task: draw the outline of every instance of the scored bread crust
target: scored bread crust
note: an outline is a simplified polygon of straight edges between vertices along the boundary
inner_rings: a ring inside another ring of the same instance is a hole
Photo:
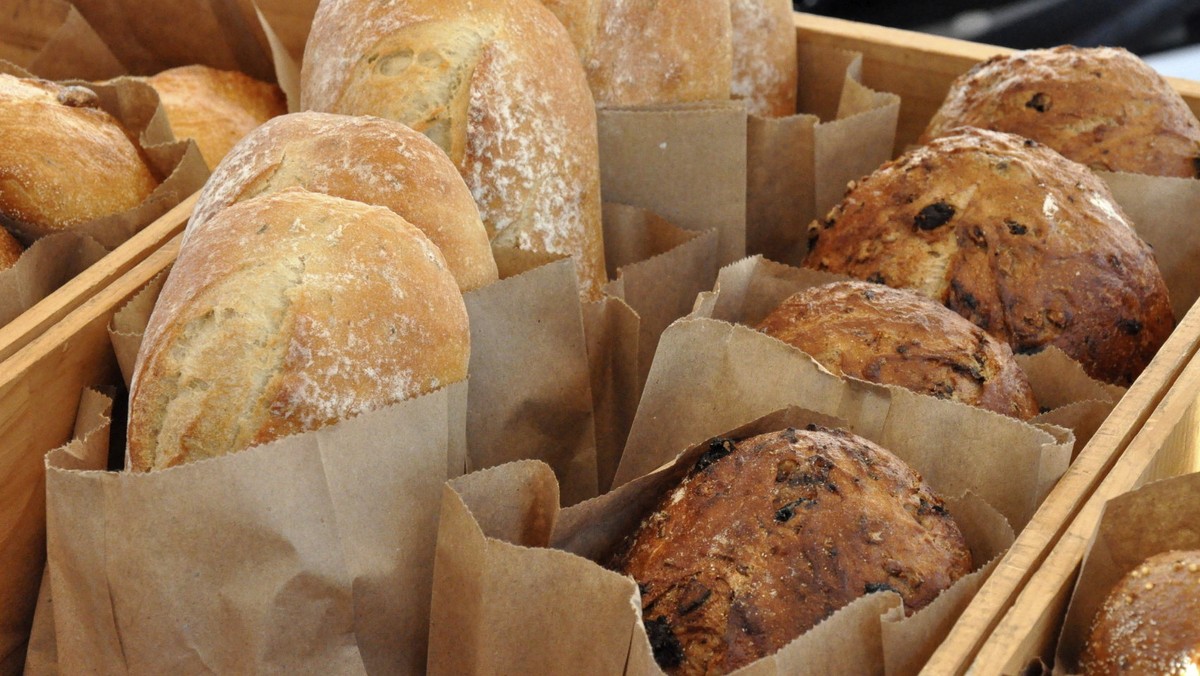
[[[731,0],[733,74],[732,93],[734,98],[745,100],[750,114],[766,117],[781,117],[797,114],[798,55],[792,2],[788,0]]]
[[[389,210],[292,188],[230,206],[189,237],[168,277],[145,332],[131,386],[129,433],[130,469],[143,472],[224,454],[295,433],[315,429],[364,412],[426,393],[465,378],[469,356],[469,332],[463,299],[439,251],[419,230]]]
[[[1014,133],[1044,143],[1067,157],[1095,169],[1165,176],[1190,177],[1200,176],[1200,123],[1179,94],[1153,69],[1136,56],[1121,48],[1081,48],[1065,46],[995,57],[977,65],[954,81],[947,97],[918,142],[925,143],[962,125]]]
[[[726,673],[776,651],[854,599],[875,591],[891,590],[900,594],[909,610],[921,609],[973,567],[963,535],[940,500],[912,469],[887,450],[847,432],[810,426],[808,430],[788,429],[740,441],[716,440],[688,477],[664,497],[656,511],[643,521],[615,567],[639,582],[644,619],[658,663],[672,674]]]
[[[956,313],[916,293],[863,282],[840,282],[804,290],[790,297],[761,322],[759,329],[804,351],[834,373],[885,384],[901,386],[917,392],[985,408],[1006,415],[1028,420],[1040,412],[1024,372],[1015,364],[1011,349]]]
[[[98,98],[92,90],[79,86],[64,86],[44,80],[14,77],[0,72],[0,182],[0,220],[27,239],[33,239],[92,220],[126,211],[140,205],[158,185],[129,134],[116,119],[100,108]]]
[[[431,140],[395,121],[366,116],[357,117],[310,112],[280,116],[250,133],[222,162],[205,185],[188,226],[188,234],[204,225],[223,209],[236,202],[293,187],[388,208],[422,230],[439,248],[463,292],[488,285],[499,277],[487,235],[472,196],[454,165]]]
[[[1151,557],[1126,575],[1109,594],[1095,619],[1081,659],[1082,672],[1087,676],[1106,674],[1192,674],[1200,661],[1200,572],[1200,551],[1169,551]]]
[[[276,85],[254,79],[240,72],[221,70],[201,65],[190,65],[163,71],[145,79],[157,92],[175,136],[179,139],[193,138],[210,169],[214,167],[242,137],[271,118],[288,112],[284,94]]]
[[[1032,353],[1051,343],[1079,362],[1092,378],[1127,386],[1136,378],[1171,332],[1174,321],[1167,290],[1150,247],[1139,238],[1105,184],[1089,170],[1034,142],[1010,134],[965,128],[904,155],[852,185],[843,202],[833,208],[826,219],[810,225],[812,245],[805,266],[915,290],[956,311],[1020,353]]]
[[[400,121],[432,138],[450,157],[469,186],[494,247],[574,257],[585,297],[595,297],[606,280],[600,213],[598,146],[595,109],[585,76],[562,25],[535,0],[413,0],[397,3],[380,3],[367,0],[324,0],[319,6],[306,48],[301,87],[301,109],[356,115],[368,114]]]

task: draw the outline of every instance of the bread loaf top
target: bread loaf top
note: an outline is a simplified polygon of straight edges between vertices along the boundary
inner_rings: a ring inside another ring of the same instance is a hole
[[[191,234],[165,284],[146,331],[131,386],[129,448],[133,471],[147,471],[228,453],[294,433],[310,430],[465,379],[469,354],[469,331],[462,297],[438,250],[420,231],[389,210],[292,188],[230,206]]]
[[[788,0],[731,0],[733,76],[732,81],[732,96],[746,101],[749,114],[765,117],[781,117],[797,114],[798,63],[796,33],[793,18],[793,4]]]
[[[99,100],[92,90],[79,86],[62,86],[51,82],[0,74],[0,193],[0,218],[26,239],[32,239],[76,225],[133,208],[146,199],[158,184],[129,134],[118,121],[99,107]]]
[[[356,117],[309,112],[280,116],[247,135],[217,168],[203,190],[188,226],[188,237],[230,204],[261,195],[295,187],[388,208],[422,230],[440,250],[463,292],[494,282],[499,277],[488,238],[471,194],[457,170],[442,151],[426,137],[397,122],[369,116]]]
[[[1080,48],[1064,46],[995,57],[982,63],[955,80],[946,99],[924,133],[921,142],[949,133],[954,127],[971,126],[1013,133],[1042,142],[1070,159],[1096,169],[1178,177],[1200,176],[1200,123],[1179,94],[1173,90],[1163,77],[1134,55],[1121,48]]]

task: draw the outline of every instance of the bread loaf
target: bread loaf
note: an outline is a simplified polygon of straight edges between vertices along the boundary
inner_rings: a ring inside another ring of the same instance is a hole
[[[641,591],[643,617],[658,664],[672,674],[712,674],[729,672],[774,652],[846,604],[863,595],[884,590],[899,592],[909,610],[922,608],[973,566],[962,534],[939,499],[910,467],[881,447],[843,431],[811,427],[806,431],[789,429],[740,441],[715,440],[683,483],[664,497],[656,511],[642,522],[615,568],[634,577]]]
[[[372,117],[355,117],[308,112],[282,116],[265,123],[237,145],[205,185],[188,226],[189,234],[232,203],[291,187],[295,187],[388,208],[422,230],[441,251],[463,292],[494,282],[498,276],[487,234],[470,193],[454,165],[432,141],[398,122]]]
[[[166,282],[145,333],[131,387],[128,437],[132,471],[148,471],[224,454],[295,433],[315,429],[363,412],[425,393],[465,378],[469,354],[467,314],[458,288],[437,248],[417,229],[389,210],[292,188],[230,206],[191,234]]]
[[[976,66],[955,81],[944,103],[931,121],[920,142],[924,143],[962,125],[1014,133],[1044,143],[1068,158],[1097,169],[1166,176],[1193,177],[1200,175],[1200,123],[1181,97],[1157,72],[1131,53],[1119,48],[1080,48],[1066,46],[995,57]]]
[[[240,138],[269,119],[288,112],[284,93],[275,85],[257,80],[239,72],[220,70],[201,65],[191,65],[162,71],[146,80],[157,91],[175,136],[180,139],[193,138],[210,169],[218,163]]]
[[[1173,328],[1174,320],[1165,285],[1150,247],[1139,238],[1105,184],[1090,171],[1043,146],[1013,135],[967,128],[938,139],[887,164],[853,186],[825,220],[810,225],[811,248],[805,265],[897,287],[911,288],[951,308],[1012,347],[1015,352],[1031,353],[1054,344],[1079,362],[1093,378],[1128,386],[1148,363]]]
[[[632,106],[728,99],[731,91],[734,64],[731,37],[730,0],[541,0],[567,28],[587,73],[587,78],[597,106]]]
[[[302,109],[356,115],[368,114],[399,121],[429,136],[450,156],[471,190],[494,246],[574,257],[585,295],[595,295],[606,278],[600,217],[598,146],[595,113],[585,76],[563,27],[535,0],[411,0],[384,4],[367,0],[324,0],[319,6],[307,45],[302,76]]]
[[[1172,551],[1153,556],[1125,576],[1109,594],[1095,619],[1081,661],[1083,673],[1088,676],[1111,674],[1195,674],[1200,664],[1200,551]]]
[[[6,270],[12,267],[17,261],[23,252],[23,249],[20,244],[7,230],[0,228],[0,271]]]
[[[793,17],[793,4],[788,0],[731,0],[733,78],[732,83],[732,97],[745,100],[750,114],[766,117],[778,117],[796,114],[798,69],[796,30]]]
[[[1026,376],[1013,360],[1011,349],[956,313],[916,293],[863,282],[842,282],[811,288],[791,296],[761,322],[759,329],[804,351],[834,373],[885,384],[901,386],[917,392],[985,408],[1006,415],[1028,420],[1039,412]]]
[[[118,121],[99,107],[99,99],[92,90],[79,86],[62,86],[51,82],[0,74],[0,185],[0,222],[27,241],[82,223],[128,210],[142,203],[157,186],[157,180],[144,161],[136,144]]]

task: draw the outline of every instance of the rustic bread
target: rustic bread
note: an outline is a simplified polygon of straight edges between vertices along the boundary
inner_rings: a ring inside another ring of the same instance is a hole
[[[167,70],[145,79],[157,92],[175,136],[180,139],[190,138],[195,140],[204,159],[211,169],[223,158],[240,138],[269,119],[287,112],[286,100],[282,91],[276,85],[260,81],[239,72],[220,70],[201,65],[191,65]]]
[[[731,91],[734,53],[732,49],[730,0],[541,0],[566,26],[587,74],[587,78],[597,106],[632,106],[728,99]]]
[[[809,354],[833,373],[906,388],[924,394],[958,401],[1025,420],[1038,414],[1039,410],[1026,377],[1013,359],[1011,349],[959,315],[933,301],[912,292],[864,282],[840,282],[804,290],[790,297],[760,323],[759,329]]]
[[[805,265],[917,291],[946,305],[1023,354],[1053,344],[1078,361],[1093,378],[1128,386],[1146,366],[1175,324],[1166,288],[1150,247],[1139,238],[1104,183],[1085,167],[1069,161],[1048,148],[1013,135],[966,128],[936,140],[889,163],[851,187],[842,203],[809,229],[812,246]]]
[[[730,672],[778,649],[843,606],[864,594],[885,590],[899,592],[909,610],[923,607],[973,567],[963,536],[939,499],[908,465],[875,444],[843,431],[811,427],[805,431],[789,429],[740,441],[716,440],[681,484],[664,497],[657,510],[642,523],[614,567],[634,577],[642,592],[643,617],[658,664],[674,675]]]
[[[131,387],[129,433],[131,470],[145,471],[221,455],[287,435],[318,428],[366,411],[425,393],[466,377],[470,337],[465,308],[456,284],[437,248],[417,229],[389,210],[292,188],[230,206],[190,236],[166,282],[145,333]]]
[[[14,266],[23,252],[23,248],[20,244],[7,230],[0,228],[0,271],[6,270]]]
[[[997,56],[976,66],[955,81],[945,101],[922,136],[922,144],[959,126],[971,126],[1014,133],[1044,143],[1068,158],[1096,169],[1166,176],[1195,177],[1200,173],[1200,123],[1179,94],[1155,71],[1133,54],[1119,48],[1080,48],[1067,46]]]
[[[598,146],[595,110],[582,67],[577,63],[568,35],[552,14],[534,0],[410,0],[400,3],[380,3],[367,0],[323,0],[318,8],[305,52],[301,96],[303,109],[357,115],[368,114],[400,121],[430,137],[450,156],[470,188],[494,247],[573,256],[585,295],[595,296],[606,279],[600,213]]]
[[[374,117],[354,117],[311,112],[280,116],[247,135],[217,168],[203,190],[188,226],[189,234],[231,204],[263,194],[294,187],[389,208],[422,231],[439,247],[461,290],[468,291],[493,282],[499,277],[486,232],[472,196],[457,170],[442,151],[426,137],[397,122]]]
[[[26,241],[133,208],[143,202],[157,186],[157,180],[144,161],[137,146],[119,122],[99,107],[99,100],[92,90],[79,86],[64,86],[47,81],[0,74],[0,173],[0,221]]]
[[[796,114],[798,69],[797,44],[792,2],[788,0],[731,0],[733,77],[732,82],[732,97],[745,100],[749,114],[765,117],[782,117]]]
[[[1089,676],[1105,674],[1194,674],[1200,661],[1200,551],[1172,551],[1153,556],[1125,576],[1110,593],[1094,621],[1081,661],[1084,674]]]

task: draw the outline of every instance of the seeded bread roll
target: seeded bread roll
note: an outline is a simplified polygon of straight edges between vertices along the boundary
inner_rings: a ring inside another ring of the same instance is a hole
[[[837,375],[846,375],[874,382],[900,386],[917,392],[985,408],[1006,415],[1028,420],[1040,412],[1024,372],[1014,363],[1011,349],[956,313],[916,293],[863,282],[842,282],[811,288],[790,297],[760,323],[759,329],[804,351]]]
[[[567,28],[587,73],[587,78],[597,106],[630,106],[728,99],[731,91],[733,60],[731,29],[730,0],[541,0]]]
[[[136,145],[118,121],[99,107],[98,97],[92,90],[78,86],[63,86],[47,81],[0,74],[0,163],[0,221],[27,241],[83,223],[128,210],[141,204],[157,186],[157,180],[146,165]]]
[[[1139,238],[1105,184],[1090,171],[1043,146],[1009,134],[965,128],[908,153],[855,184],[824,221],[810,225],[811,248],[805,265],[893,286],[913,289],[961,314],[1020,353],[1033,353],[1052,343],[1077,360],[1093,378],[1125,386],[1133,382],[1171,332],[1174,320],[1163,280],[1150,247]]]
[[[865,594],[888,589],[899,593],[910,611],[923,607],[972,568],[971,556],[960,531],[938,498],[905,463],[875,444],[846,432],[811,427],[806,431],[789,429],[736,442],[717,439],[680,486],[670,492],[632,537],[627,551],[618,557],[616,569],[634,577],[642,592],[643,617],[658,664],[672,674],[712,674],[729,672],[776,651],[843,606]]]
[[[971,126],[1013,133],[1042,142],[1070,159],[1095,169],[1165,176],[1194,177],[1200,174],[1200,123],[1179,94],[1159,74],[1133,54],[1119,48],[1080,48],[1065,46],[995,57],[976,66],[954,82],[945,102],[932,119],[921,140],[922,144],[959,126]]]
[[[468,187],[443,151],[424,136],[395,121],[366,116],[355,117],[308,112],[277,117],[249,134],[216,169],[202,192],[188,227],[189,236],[227,206],[256,196],[295,187],[388,208],[422,230],[440,250],[463,292],[487,285],[499,278],[487,235]]]
[[[1125,576],[1110,593],[1094,621],[1081,661],[1084,674],[1088,676],[1107,674],[1195,674],[1200,662],[1200,551],[1172,551],[1153,556]]]
[[[792,3],[788,0],[731,0],[733,74],[732,85],[732,97],[745,100],[750,114],[766,117],[782,117],[796,114],[798,69],[797,45]]]
[[[16,263],[23,251],[23,249],[20,244],[7,230],[0,228],[0,271],[6,270],[12,267]]]
[[[323,0],[318,8],[306,47],[301,86],[302,109],[356,115],[368,114],[399,121],[429,136],[450,156],[470,188],[494,246],[574,257],[585,296],[595,296],[606,279],[600,213],[598,142],[594,104],[564,27],[535,0],[409,0],[387,4],[366,0]]]
[[[212,169],[244,135],[271,118],[287,112],[286,100],[282,91],[275,85],[257,80],[239,72],[220,70],[201,65],[191,65],[163,71],[146,80],[157,91],[175,136],[180,139],[193,138],[208,166]]]
[[[132,471],[149,471],[225,454],[295,433],[311,430],[465,379],[469,354],[467,314],[458,288],[437,248],[415,227],[387,209],[294,189],[232,205],[189,237],[163,289],[145,333],[131,385],[129,444]]]

